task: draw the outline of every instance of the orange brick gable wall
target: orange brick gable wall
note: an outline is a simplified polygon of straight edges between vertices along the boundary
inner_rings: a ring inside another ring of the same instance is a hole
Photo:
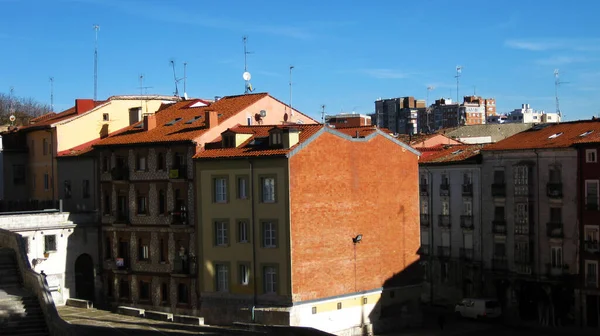
[[[382,287],[386,280],[418,260],[417,251],[420,245],[420,236],[418,200],[418,156],[379,134],[367,142],[352,142],[329,133],[324,133],[305,148],[290,158],[290,174],[292,293],[294,302],[323,298]],[[356,289],[355,286],[354,249],[352,240],[358,233],[363,235],[362,243],[356,245]]]

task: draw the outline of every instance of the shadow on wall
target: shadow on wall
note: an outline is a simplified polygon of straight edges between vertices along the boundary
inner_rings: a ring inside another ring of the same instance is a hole
[[[423,274],[423,267],[418,260],[408,266],[403,270],[395,274],[384,282],[381,296],[372,311],[368,316],[371,323],[373,333],[378,334],[403,328],[420,326],[423,319],[420,304],[420,299],[422,290]],[[362,334],[368,334],[365,329]]]

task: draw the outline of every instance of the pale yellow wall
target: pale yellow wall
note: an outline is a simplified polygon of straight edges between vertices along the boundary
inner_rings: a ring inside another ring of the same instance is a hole
[[[52,200],[53,196],[52,182],[54,185],[54,196],[57,197],[58,193],[57,179],[53,177],[53,164],[54,166],[54,177],[57,177],[57,169],[55,157],[56,153],[56,142],[55,129],[42,130],[32,131],[27,133],[28,159],[26,179],[29,192],[28,194],[30,199],[43,200]],[[44,138],[48,143],[54,147],[48,149],[45,156],[43,149]],[[44,175],[46,172],[49,177],[49,183],[47,191],[44,187]]]
[[[229,262],[230,278],[229,286],[231,294],[253,294],[254,283],[251,264],[250,283],[246,286],[239,285],[238,262],[252,263],[252,243],[237,243],[237,219],[251,219],[252,215],[251,200],[237,200],[237,176],[243,175],[250,176],[250,166],[248,160],[195,161],[196,179],[197,207],[199,211],[198,221],[199,271],[200,291],[205,292],[214,292],[215,288],[214,262]],[[288,171],[286,159],[254,159],[254,191],[255,207],[254,226],[258,232],[251,232],[251,237],[256,245],[256,253],[258,285],[258,293],[262,293],[262,273],[261,264],[278,264],[278,295],[290,296],[289,279],[289,212],[287,175]],[[262,248],[261,221],[264,219],[276,219],[278,224],[278,248]],[[276,175],[276,204],[260,204],[261,195],[260,179],[264,175]],[[212,178],[216,176],[228,176],[228,204],[213,204]],[[215,246],[214,225],[213,219],[229,219],[229,247]]]
[[[56,127],[58,131],[58,151],[63,151],[93,140],[99,138],[103,125],[108,125],[108,133],[113,132],[123,128],[129,126],[129,109],[142,106],[142,113],[153,113],[161,106],[161,100],[123,100],[113,99],[106,104],[90,112],[72,120],[63,123],[59,123]],[[107,122],[103,121],[103,113],[109,113],[110,120]],[[142,120],[141,115],[138,120]]]

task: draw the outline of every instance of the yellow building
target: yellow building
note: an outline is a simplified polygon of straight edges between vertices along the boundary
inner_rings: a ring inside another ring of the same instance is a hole
[[[6,152],[4,165],[5,169],[4,182],[6,199],[16,201],[40,201],[44,202],[57,200],[58,196],[57,173],[57,163],[56,158],[58,153],[105,136],[113,132],[140,121],[144,113],[154,113],[163,103],[177,101],[178,97],[164,96],[113,96],[104,101],[94,101],[90,99],[76,99],[74,106],[60,113],[51,113],[31,120],[29,125],[15,129],[2,135],[6,143],[10,144]],[[51,202],[48,206],[54,206]]]

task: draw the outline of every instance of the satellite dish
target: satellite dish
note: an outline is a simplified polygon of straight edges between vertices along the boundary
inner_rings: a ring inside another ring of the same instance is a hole
[[[297,124],[303,124],[303,121],[300,119],[298,119],[297,122]]]
[[[267,114],[266,110],[261,110],[260,112],[260,116],[264,118],[264,116],[265,118]]]
[[[249,81],[251,78],[251,74],[248,72],[244,72],[243,74],[243,78],[245,81]]]
[[[17,119],[16,118],[14,115],[11,115],[9,118],[10,121],[13,122]]]

